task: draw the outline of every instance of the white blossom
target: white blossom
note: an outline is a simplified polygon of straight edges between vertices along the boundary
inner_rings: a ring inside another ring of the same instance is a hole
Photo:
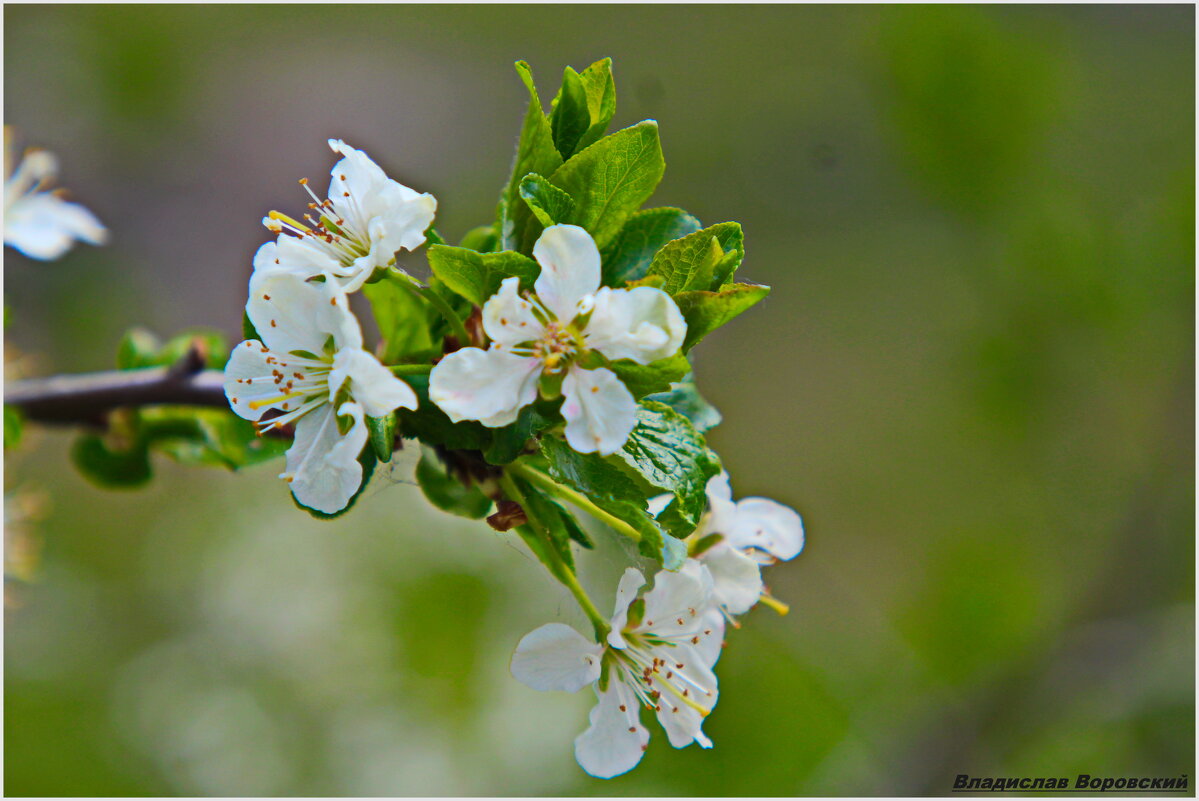
[[[95,216],[83,206],[63,199],[61,191],[46,189],[58,172],[57,160],[49,151],[32,148],[26,151],[19,164],[14,164],[12,131],[5,127],[4,178],[4,242],[29,257],[42,260],[54,260],[65,254],[77,240],[96,245],[106,242],[107,231]]]
[[[292,273],[270,272],[253,275],[246,311],[262,340],[243,341],[234,349],[226,369],[225,392],[235,413],[256,423],[260,433],[295,422],[295,441],[287,453],[286,471],[282,474],[298,501],[309,508],[332,514],[344,508],[362,484],[362,468],[357,459],[368,437],[364,416],[382,417],[398,407],[417,408],[417,398],[411,389],[364,349],[360,325],[349,309],[348,297],[333,282],[309,282]],[[268,410],[278,411],[277,416],[263,419]]]
[[[362,151],[352,148],[340,140],[329,140],[330,148],[343,157],[333,166],[327,198],[322,200],[309,188],[307,178],[300,181],[312,199],[302,222],[274,210],[262,221],[269,230],[280,234],[277,241],[264,244],[254,256],[255,272],[288,271],[305,278],[321,275],[331,276],[347,292],[357,291],[377,269],[393,264],[397,251],[417,249],[425,240],[425,232],[434,220],[437,202],[431,194],[418,192],[392,179]]]
[[[701,724],[718,700],[717,679],[712,669],[719,657],[725,620],[712,604],[712,578],[705,566],[690,559],[679,572],[659,571],[651,591],[638,595],[646,580],[637,569],[628,568],[620,581],[611,629],[604,645],[592,642],[562,623],[547,624],[526,635],[518,645],[510,666],[515,677],[533,689],[575,691],[593,684],[598,702],[589,715],[589,727],[575,739],[575,758],[586,772],[600,778],[612,778],[636,767],[648,745],[649,732],[640,722],[641,707],[655,712],[673,747],[681,749],[694,741],[704,748],[713,747]]]
[[[566,440],[577,452],[610,454],[622,447],[636,423],[636,402],[615,373],[606,367],[585,367],[593,352],[613,360],[626,358],[644,364],[676,354],[685,339],[686,323],[671,297],[657,288],[614,289],[600,286],[600,255],[592,237],[577,225],[556,225],[545,229],[532,251],[542,270],[534,285],[535,294],[522,298],[517,277],[505,278],[499,290],[483,307],[483,327],[492,344],[486,349],[464,348],[448,355],[431,371],[430,398],[454,421],[477,420],[490,427],[502,427],[515,421],[520,409],[536,399],[543,378],[560,378]]]
[[[752,497],[733,502],[727,471],[708,480],[706,488],[709,507],[697,530],[688,540],[694,552],[695,545],[704,548],[695,556],[708,567],[714,580],[714,599],[730,615],[742,614],[754,606],[764,592],[759,567],[781,560],[790,560],[800,553],[804,544],[804,531],[801,517],[791,508],[765,498]]]

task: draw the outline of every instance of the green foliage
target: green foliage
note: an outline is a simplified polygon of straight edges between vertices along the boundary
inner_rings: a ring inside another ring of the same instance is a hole
[[[708,448],[703,437],[686,417],[664,404],[642,400],[637,412],[637,424],[618,456],[650,487],[666,491],[674,496],[676,503],[672,503],[673,513],[658,517],[673,535],[680,538],[690,535],[697,527],[706,506],[706,486],[708,479],[720,472],[720,462],[715,453]]]
[[[611,71],[611,58],[606,58],[591,65],[580,74],[569,66],[565,68],[562,86],[553,103],[550,118],[555,144],[564,160],[593,143],[603,135],[615,112],[616,101],[614,80]]]
[[[656,253],[647,271],[647,276],[661,276],[664,280],[661,288],[671,295],[690,290],[715,290],[727,283],[744,257],[744,239],[741,226],[733,221],[711,226],[668,243]]]
[[[683,378],[691,369],[690,364],[682,354],[675,355],[643,365],[629,359],[624,359],[608,363],[608,367],[619,377],[636,399],[652,393],[663,392],[669,389],[672,384]]]
[[[577,542],[587,548],[594,547],[571,513],[532,484],[516,477],[509,477],[519,491],[521,504],[530,523],[516,527],[519,535],[529,544],[530,548],[554,575],[560,576],[562,565],[573,573],[575,565],[571,542]]]
[[[425,496],[432,504],[443,511],[473,519],[481,519],[487,516],[492,504],[491,500],[474,485],[468,486],[457,478],[448,474],[446,468],[430,448],[423,448],[421,457],[416,468],[415,477]]]
[[[675,296],[675,300],[688,326],[683,349],[688,351],[708,334],[727,323],[766,297],[770,292],[770,287],[753,284],[730,284],[717,292],[705,291],[686,291]]]
[[[433,272],[448,288],[477,306],[482,306],[486,300],[496,293],[504,279],[513,276],[520,278],[522,287],[526,284],[530,287],[540,272],[540,268],[534,260],[517,252],[508,250],[492,253],[479,253],[466,248],[439,245],[428,248],[427,255]]]
[[[405,376],[405,380],[417,395],[418,407],[414,410],[403,408],[397,409],[400,430],[404,437],[417,439],[428,445],[438,445],[451,449],[486,451],[491,441],[491,430],[476,422],[470,421],[455,423],[428,398],[428,375]]]
[[[499,227],[501,234],[501,244],[504,249],[517,247],[516,236],[523,231],[530,214],[528,207],[519,200],[519,185],[522,178],[529,173],[552,175],[564,162],[555,144],[551,124],[543,112],[529,65],[519,60],[515,66],[530,95],[530,100],[519,139],[510,179],[501,197]]]
[[[511,425],[493,430],[493,436],[491,444],[483,454],[487,462],[494,465],[502,465],[509,464],[521,455],[530,439],[554,423],[554,414],[552,410],[554,404],[541,401],[523,408],[516,421]]]
[[[681,209],[668,207],[640,210],[630,217],[619,233],[603,251],[603,284],[615,287],[644,278],[656,253],[669,242],[700,230],[701,226],[699,220]]]
[[[523,177],[519,187],[519,193],[541,226],[547,227],[569,220],[574,204],[573,197],[550,183],[547,179],[534,173]]]
[[[617,457],[603,457],[596,454],[579,454],[557,437],[542,437],[541,450],[548,462],[550,475],[555,480],[582,493],[597,506],[632,526],[641,536],[639,547],[642,554],[658,560],[662,559],[665,535],[658,523],[648,512],[645,489],[623,468]]]
[[[659,140],[657,122],[647,120],[603,138],[580,152],[552,173],[548,173],[551,182],[574,198],[575,207],[568,222],[581,226],[590,233],[601,250],[613,240],[629,218],[652,194],[662,177],[665,165]]]
[[[21,411],[17,407],[5,404],[4,409],[4,450],[6,451],[17,446],[20,442],[23,431],[24,420]]]
[[[378,460],[382,462],[389,462],[394,449],[397,426],[397,419],[394,411],[381,417],[366,416],[365,421],[369,434],[369,445],[373,450]]]
[[[405,278],[396,276],[389,272],[384,279],[365,285],[362,290],[371,305],[371,309],[383,341],[380,359],[384,364],[393,364],[408,360],[418,361],[430,358],[439,351],[440,343],[433,338],[432,317],[436,315],[418,295]]]
[[[126,332],[118,346],[116,362],[119,369],[134,369],[161,366],[170,366],[179,362],[192,350],[202,358],[202,366],[212,369],[222,369],[229,359],[228,345],[224,334],[213,329],[201,327],[186,329],[164,342],[146,328],[136,327]]]
[[[689,374],[680,381],[672,383],[669,390],[645,396],[645,400],[661,403],[668,406],[689,419],[698,432],[705,432],[718,425],[723,420],[720,412],[704,398],[700,394],[694,380],[694,376]]]

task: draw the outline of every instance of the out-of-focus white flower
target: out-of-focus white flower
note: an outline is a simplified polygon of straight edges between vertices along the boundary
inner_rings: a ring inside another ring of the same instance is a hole
[[[561,376],[566,441],[578,452],[610,454],[621,448],[636,424],[636,402],[615,373],[605,367],[585,368],[581,362],[590,350],[612,359],[629,358],[643,365],[675,354],[683,343],[687,325],[672,298],[657,288],[640,287],[629,290],[600,287],[600,255],[592,237],[577,225],[557,225],[546,228],[532,250],[541,268],[533,296],[521,298],[518,278],[504,279],[498,292],[483,307],[483,328],[492,342],[488,349],[464,348],[445,357],[431,372],[430,397],[453,421],[477,420],[490,427],[502,427],[515,421],[520,409],[535,400],[542,376]]]
[[[54,260],[66,253],[77,239],[98,246],[106,241],[107,231],[95,216],[83,206],[63,199],[61,190],[46,189],[58,172],[57,159],[48,151],[31,148],[25,152],[19,164],[15,164],[13,133],[7,126],[4,130],[4,242],[29,257],[42,260]]]
[[[434,220],[437,202],[431,194],[418,192],[388,177],[382,169],[362,151],[352,148],[340,140],[328,140],[332,150],[343,157],[332,168],[328,197],[322,200],[309,188],[307,178],[300,181],[312,199],[302,222],[274,210],[262,221],[268,229],[280,235],[276,242],[265,243],[254,256],[255,272],[286,271],[306,278],[322,275],[334,278],[345,292],[356,292],[377,269],[390,266],[399,250],[416,250],[425,240],[425,232]]]
[[[642,706],[655,712],[673,747],[680,748],[695,742],[708,749],[713,744],[702,731],[702,722],[718,701],[717,679],[712,669],[720,654],[725,620],[712,604],[712,578],[705,566],[690,559],[679,572],[659,571],[652,590],[639,596],[638,591],[646,582],[639,570],[628,568],[620,581],[611,630],[604,645],[593,643],[570,627],[559,623],[546,624],[525,636],[517,646],[511,666],[514,677],[534,689],[576,691],[592,683],[599,701],[590,714],[590,726],[574,740],[576,759],[586,772],[600,778],[612,778],[636,767],[648,745],[649,733],[639,720]]]
[[[293,273],[270,272],[253,275],[246,312],[262,339],[242,342],[234,349],[225,371],[225,391],[234,413],[256,423],[260,432],[296,422],[294,445],[288,450],[286,470],[280,477],[288,481],[297,500],[309,508],[331,514],[343,509],[360,487],[363,471],[357,459],[368,437],[364,416],[382,417],[398,407],[417,408],[417,398],[411,389],[364,349],[360,325],[349,309],[348,297],[332,282],[309,282]],[[267,410],[276,410],[279,415],[262,419]]]
[[[688,540],[696,557],[708,567],[714,580],[714,599],[730,615],[742,614],[754,606],[764,593],[759,567],[781,560],[790,560],[800,553],[804,544],[804,531],[801,517],[792,509],[769,499],[753,497],[734,502],[727,471],[709,479],[706,489],[709,508],[696,531]]]

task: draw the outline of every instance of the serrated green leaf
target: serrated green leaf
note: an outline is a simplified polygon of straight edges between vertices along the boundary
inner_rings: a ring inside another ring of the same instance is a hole
[[[490,510],[492,501],[475,486],[467,487],[448,474],[444,466],[436,457],[431,449],[425,448],[415,470],[415,477],[427,499],[436,507],[446,512],[473,519],[481,519],[486,517]]]
[[[695,530],[706,507],[706,487],[708,479],[720,472],[719,458],[707,447],[704,439],[687,418],[664,404],[642,400],[637,412],[637,423],[624,446],[616,455],[650,486],[670,492],[677,501],[677,514],[665,520],[659,515],[659,521],[667,525],[670,533],[678,537],[686,537]]]
[[[586,229],[592,235],[601,251],[613,240],[629,218],[652,194],[662,177],[665,167],[659,140],[657,122],[647,120],[603,138],[578,153],[549,176],[552,183],[565,191],[575,200],[575,208],[569,221]]]
[[[627,282],[637,281],[645,277],[655,254],[669,242],[700,230],[701,226],[699,220],[681,209],[668,207],[641,210],[633,214],[603,253],[603,285],[621,287]]]
[[[362,465],[363,471],[361,484],[355,493],[349,500],[344,508],[334,513],[325,513],[306,506],[302,503],[292,494],[292,500],[295,506],[307,512],[314,518],[325,520],[330,520],[338,518],[350,511],[364,492],[373,476],[377,460],[375,458],[373,450],[369,446],[364,448],[358,458],[358,462]]]
[[[691,371],[691,365],[681,353],[646,365],[642,365],[629,359],[623,359],[609,363],[608,366],[626,386],[635,399],[639,399],[649,394],[667,391],[672,384],[680,380]]]
[[[543,176],[536,174],[529,174],[522,179],[519,188],[519,193],[541,226],[548,227],[568,220],[574,207],[574,202],[570,195],[553,185]]]
[[[391,364],[403,361],[429,358],[440,350],[440,340],[434,341],[429,306],[410,289],[402,283],[403,279],[385,278],[374,283],[367,283],[362,290],[369,302],[383,341],[380,356],[382,363]]]
[[[594,453],[581,455],[562,440],[549,436],[541,438],[541,450],[547,460],[550,474],[553,479],[582,493],[599,507],[629,524],[641,534],[639,550],[644,555],[661,561],[665,534],[654,518],[648,513],[645,488],[637,483],[613,457],[604,458]]]
[[[522,288],[530,288],[540,271],[539,265],[532,259],[517,252],[508,250],[494,253],[480,253],[463,248],[439,245],[430,247],[427,252],[430,265],[435,275],[450,289],[476,306],[481,306],[497,292],[503,279],[514,276],[520,278]]]
[[[6,451],[19,445],[23,430],[23,415],[19,408],[5,404],[4,409],[4,450]]]
[[[723,420],[720,412],[704,398],[700,394],[692,376],[684,376],[681,381],[672,384],[669,390],[645,396],[645,400],[663,403],[688,418],[699,432],[703,433],[718,425]]]
[[[365,421],[369,435],[369,442],[374,451],[376,458],[382,462],[389,462],[394,449],[397,424],[395,412],[393,411],[381,417],[366,416]]]
[[[402,408],[396,410],[400,429],[405,437],[418,439],[429,445],[440,445],[449,449],[482,451],[488,449],[492,439],[491,430],[474,421],[452,422],[441,409],[429,400],[428,393],[429,376],[424,375],[405,376],[405,380],[418,397],[418,408],[414,410]]]
[[[515,66],[530,95],[530,103],[524,120],[510,179],[501,197],[499,230],[501,234],[501,243],[504,250],[517,247],[516,237],[523,231],[531,212],[519,199],[518,190],[520,179],[531,172],[551,176],[561,165],[563,160],[555,145],[552,128],[542,109],[529,65],[523,61],[518,61]]]
[[[522,494],[522,505],[532,528],[542,530],[549,535],[550,542],[557,553],[558,558],[573,572],[574,568],[574,558],[570,544],[572,540],[579,541],[587,547],[592,547],[591,543],[570,513],[538,488],[530,483],[513,476],[511,480],[516,483]]]
[[[722,326],[760,301],[770,293],[770,287],[756,284],[731,284],[717,292],[703,291],[691,291],[678,293],[674,298],[688,326],[687,332],[683,347],[684,351],[688,350],[713,331]]]
[[[578,73],[568,65],[564,71],[561,87],[552,104],[550,120],[555,146],[564,160],[569,159],[573,154],[580,139],[590,126],[590,115],[586,92]]]
[[[726,222],[717,224],[669,242],[657,252],[646,272],[648,276],[659,275],[666,279],[662,289],[672,296],[685,290],[716,290],[736,269],[744,255],[744,239],[740,223]]]

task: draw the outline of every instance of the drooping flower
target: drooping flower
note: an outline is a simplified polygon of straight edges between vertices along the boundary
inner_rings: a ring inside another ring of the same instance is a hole
[[[763,594],[760,566],[792,559],[800,553],[804,544],[804,531],[801,517],[791,508],[766,498],[752,497],[733,502],[727,471],[709,479],[706,488],[709,507],[696,532],[687,539],[692,553],[708,567],[714,580],[714,599],[730,615],[742,614],[754,606]]]
[[[569,626],[559,623],[546,624],[525,636],[518,645],[510,666],[515,677],[533,689],[575,691],[592,683],[598,700],[589,717],[589,727],[575,739],[575,756],[582,769],[599,778],[612,778],[636,767],[648,745],[649,732],[640,722],[641,707],[655,712],[673,747],[682,748],[694,741],[705,749],[713,746],[702,730],[702,722],[718,701],[717,679],[712,669],[719,657],[725,620],[712,605],[712,579],[706,567],[692,559],[678,572],[659,571],[651,591],[638,595],[646,580],[638,570],[629,567],[620,581],[610,632],[604,645],[593,643]]]
[[[448,355],[431,371],[430,397],[453,421],[477,420],[490,427],[502,427],[515,421],[520,409],[536,399],[539,389],[555,398],[559,379],[567,442],[578,452],[610,454],[622,447],[636,423],[636,404],[631,393],[610,368],[584,366],[593,352],[614,360],[628,358],[642,365],[677,353],[685,338],[686,323],[671,297],[657,288],[614,289],[600,286],[600,255],[592,237],[577,225],[556,225],[545,229],[532,251],[541,268],[532,296],[520,297],[518,278],[508,278],[483,307],[483,327],[491,342],[489,349],[464,348]]]
[[[328,196],[323,201],[309,188],[307,178],[300,181],[312,199],[302,222],[274,210],[262,221],[268,229],[280,235],[276,242],[265,243],[254,256],[255,271],[288,271],[305,278],[326,275],[336,280],[346,293],[357,291],[377,269],[390,265],[399,250],[414,250],[424,243],[426,231],[434,219],[437,201],[431,194],[418,192],[388,177],[382,169],[362,151],[352,148],[340,140],[328,140],[331,149],[343,157],[332,168]]]
[[[27,149],[19,164],[15,164],[13,133],[7,126],[4,131],[4,242],[29,257],[42,260],[54,260],[65,254],[77,240],[96,245],[106,242],[107,231],[95,216],[84,206],[64,200],[60,190],[46,189],[58,172],[57,160],[50,152],[39,149]]]
[[[362,484],[362,468],[357,459],[368,437],[364,416],[380,417],[399,407],[414,409],[418,402],[413,390],[364,349],[359,323],[350,310],[347,296],[333,282],[309,282],[290,272],[269,272],[252,276],[246,311],[262,340],[243,341],[234,349],[226,369],[225,392],[236,414],[256,423],[260,433],[295,422],[295,440],[288,452],[284,478],[299,502],[318,511],[332,514],[344,508]],[[272,409],[276,416],[263,417]]]

